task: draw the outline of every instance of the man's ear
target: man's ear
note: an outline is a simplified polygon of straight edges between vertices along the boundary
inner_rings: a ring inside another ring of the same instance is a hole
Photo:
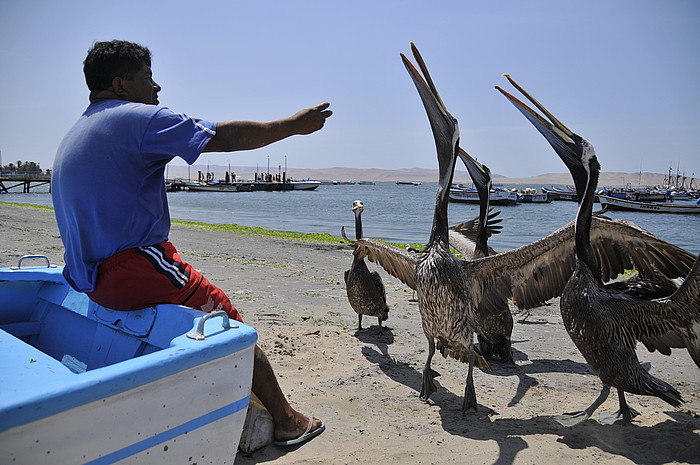
[[[116,94],[119,99],[126,99],[128,93],[124,85],[125,80],[121,77],[114,77],[112,81],[112,91]]]

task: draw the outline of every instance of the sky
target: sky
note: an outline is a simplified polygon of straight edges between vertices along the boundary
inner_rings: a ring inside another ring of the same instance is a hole
[[[253,1],[68,1],[0,0],[0,155],[3,164],[32,160],[49,169],[62,137],[88,105],[88,95],[81,64],[93,41],[120,39],[141,43],[152,50],[154,79],[161,85],[160,102],[173,110],[207,120],[271,120],[292,115],[298,110],[328,101],[334,113],[319,133],[291,138],[251,152],[202,154],[200,163],[240,166],[287,164],[288,168],[437,168],[435,147],[422,103],[400,59],[401,51],[410,57],[410,41],[418,46],[447,108],[459,122],[462,147],[498,174],[512,178],[567,171],[543,138],[493,86],[511,89],[502,74],[507,72],[568,127],[594,144],[603,171],[668,173],[669,167],[700,177],[700,85],[700,2],[693,0],[590,0],[583,2],[553,0],[449,1]]]

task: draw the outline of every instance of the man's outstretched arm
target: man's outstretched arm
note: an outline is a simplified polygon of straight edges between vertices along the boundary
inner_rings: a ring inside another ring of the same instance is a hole
[[[205,147],[204,152],[227,152],[260,148],[293,135],[303,135],[315,132],[322,128],[327,118],[331,116],[332,111],[328,110],[330,103],[324,103],[314,107],[302,110],[290,117],[266,122],[244,121],[226,121],[217,123],[216,134]]]

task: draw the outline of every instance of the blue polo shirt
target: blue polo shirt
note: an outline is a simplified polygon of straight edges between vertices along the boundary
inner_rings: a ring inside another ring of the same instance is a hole
[[[164,178],[165,165],[178,155],[190,165],[195,162],[209,140],[215,135],[216,123],[191,118],[160,106],[114,100],[102,100],[91,104],[61,142],[53,165],[51,189],[56,218],[65,248],[65,277],[72,287],[81,292],[93,291],[99,265],[108,257],[125,249],[162,242],[168,239],[170,220]]]

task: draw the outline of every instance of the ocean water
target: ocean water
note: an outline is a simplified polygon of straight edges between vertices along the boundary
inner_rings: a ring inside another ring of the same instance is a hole
[[[436,183],[425,183],[419,186],[399,185],[392,182],[379,182],[374,185],[322,185],[313,191],[263,192],[226,193],[222,192],[176,192],[168,193],[172,219],[221,224],[233,223],[269,229],[302,233],[327,233],[340,238],[340,230],[343,225],[349,237],[354,237],[354,216],[351,210],[353,200],[363,200],[365,208],[362,218],[364,236],[402,243],[427,243],[430,233],[435,201]],[[499,252],[523,245],[545,236],[575,218],[577,207],[575,202],[555,201],[548,204],[522,204],[515,206],[493,207],[501,212],[503,229],[501,233],[493,236],[488,243]],[[652,233],[695,254],[700,253],[700,215],[686,215],[622,212],[610,212],[608,216],[632,221]],[[0,201],[51,205],[51,196],[45,192],[20,193],[11,192],[0,194]],[[449,208],[450,225],[478,216],[478,206],[451,202]],[[521,188],[538,186],[503,186]]]

